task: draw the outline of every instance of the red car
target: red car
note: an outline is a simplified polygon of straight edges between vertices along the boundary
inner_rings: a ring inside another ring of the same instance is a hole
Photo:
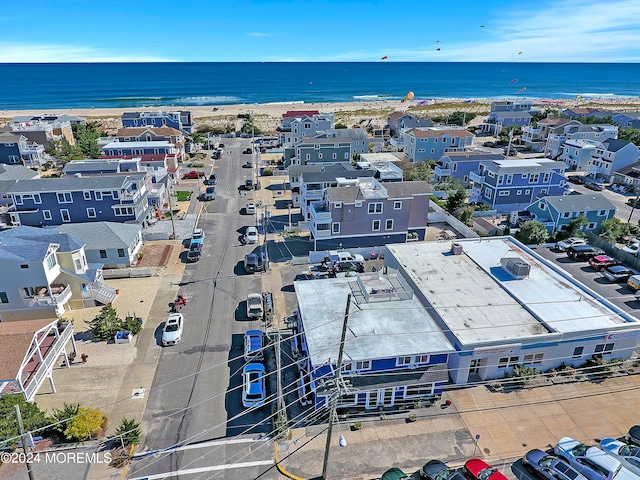
[[[465,463],[463,468],[463,472],[467,478],[474,480],[508,480],[507,477],[492,467],[482,460],[476,458],[472,458]]]
[[[589,261],[590,266],[594,269],[598,271],[612,266],[620,265],[621,263],[616,259],[607,255],[597,255],[592,258]]]
[[[182,179],[194,179],[203,178],[205,175],[204,171],[192,170],[188,172],[187,172],[182,175]]]

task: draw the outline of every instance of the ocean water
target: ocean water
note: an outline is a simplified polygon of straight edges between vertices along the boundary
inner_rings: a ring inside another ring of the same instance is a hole
[[[141,63],[33,64],[0,64],[0,109],[47,109],[162,106],[221,105],[244,103],[291,103],[366,101],[389,99],[401,99],[410,91],[415,93],[414,101],[443,98],[495,98],[516,97],[560,99],[595,96],[640,97],[640,64],[482,63],[406,63],[380,61],[356,63]]]

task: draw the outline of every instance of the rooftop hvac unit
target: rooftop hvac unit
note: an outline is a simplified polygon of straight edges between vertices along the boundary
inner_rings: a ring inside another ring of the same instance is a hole
[[[463,252],[463,247],[461,244],[457,243],[452,243],[451,248],[451,253],[454,255],[461,255]]]
[[[528,263],[520,258],[512,257],[501,258],[501,267],[515,277],[522,278],[526,277],[529,275],[531,267]]]

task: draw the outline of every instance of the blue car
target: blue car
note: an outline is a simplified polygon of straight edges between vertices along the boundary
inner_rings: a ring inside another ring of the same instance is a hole
[[[533,449],[523,457],[522,462],[526,469],[539,475],[546,480],[587,480],[585,477],[567,463],[557,457],[538,449]]]
[[[265,368],[262,364],[254,363],[248,363],[243,369],[242,375],[243,377],[242,403],[245,408],[260,407],[264,405],[266,400],[266,393],[264,377],[265,375]]]
[[[632,480],[627,478],[628,471],[622,469],[621,462],[609,455],[599,448],[587,445],[580,442],[569,437],[562,437],[554,448],[556,455],[568,463],[577,470],[589,480],[613,480],[614,476],[618,480]]]

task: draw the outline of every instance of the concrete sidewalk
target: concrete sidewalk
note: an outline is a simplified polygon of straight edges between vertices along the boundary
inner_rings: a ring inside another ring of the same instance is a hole
[[[609,378],[598,384],[586,382],[526,389],[509,393],[492,393],[483,386],[448,392],[444,395],[441,404],[411,412],[418,415],[418,421],[407,423],[408,413],[387,414],[387,418],[375,417],[363,420],[362,430],[352,431],[353,419],[335,424],[328,472],[331,479],[379,478],[387,468],[398,467],[407,472],[415,471],[430,459],[439,459],[453,466],[460,466],[474,454],[490,463],[515,460],[532,448],[547,449],[563,436],[570,436],[593,445],[606,436],[618,437],[626,433],[630,426],[640,423],[640,405],[638,391],[640,384],[640,375]],[[291,438],[278,442],[278,455],[285,471],[302,478],[311,478],[320,476],[326,438],[325,425],[292,430]],[[338,447],[338,438],[341,433],[349,444],[344,448]],[[515,478],[508,468],[504,472],[509,478]],[[444,402],[451,399],[452,405],[444,409]],[[480,435],[476,449],[475,436]]]

